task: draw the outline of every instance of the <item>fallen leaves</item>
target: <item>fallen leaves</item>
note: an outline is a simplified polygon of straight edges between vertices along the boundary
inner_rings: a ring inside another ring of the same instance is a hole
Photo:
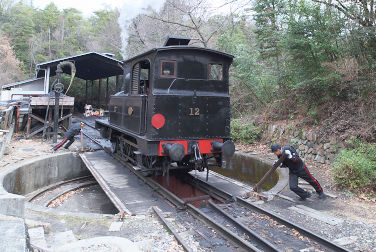
[[[82,192],[85,188],[79,188],[79,189],[72,191],[71,191],[60,196],[51,202],[48,206],[49,208],[58,207],[58,206],[62,205],[62,203],[70,197],[78,193]]]

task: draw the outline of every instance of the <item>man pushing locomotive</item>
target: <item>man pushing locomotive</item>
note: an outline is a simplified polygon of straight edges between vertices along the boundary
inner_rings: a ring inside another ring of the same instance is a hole
[[[56,151],[65,144],[64,148],[67,149],[68,149],[71,144],[75,141],[74,137],[82,131],[80,130],[84,127],[84,123],[82,122],[80,123],[76,123],[72,125],[66,133],[65,133],[62,141],[52,148],[52,151]]]
[[[271,144],[271,152],[275,154],[279,158],[275,162],[273,166],[256,185],[253,191],[257,191],[259,186],[263,183],[266,179],[278,166],[285,167],[289,168],[289,180],[290,190],[291,190],[298,195],[300,200],[305,200],[311,196],[310,192],[306,191],[298,186],[298,179],[299,177],[303,179],[309,183],[316,191],[320,199],[324,199],[325,195],[321,186],[317,180],[311,175],[303,160],[299,156],[297,152],[294,147],[290,146],[284,146],[282,147],[278,144]]]

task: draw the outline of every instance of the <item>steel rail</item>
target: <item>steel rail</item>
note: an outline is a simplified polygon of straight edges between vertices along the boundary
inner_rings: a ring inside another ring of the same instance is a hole
[[[284,224],[284,225],[297,230],[301,233],[327,247],[335,251],[343,251],[348,252],[352,251],[341,246],[336,244],[325,238],[318,235],[299,225],[289,221],[279,216],[252,203],[244,200],[239,197],[236,197],[236,202],[246,207],[247,208],[254,210],[262,214],[264,214],[275,220],[280,223]]]
[[[186,209],[193,215],[197,218],[203,221],[215,229],[228,239],[245,249],[247,251],[263,251],[246,241],[230,230],[222,225],[219,224],[214,220],[197,208],[191,204],[187,204],[181,199],[150,178],[144,176],[138,171],[134,169],[132,165],[127,162],[123,162],[120,158],[114,157],[116,159],[124,165],[126,166],[141,179],[150,186],[156,191],[158,192],[175,205],[178,209]],[[227,197],[230,194],[224,193]]]
[[[190,252],[194,251],[189,247],[189,246],[182,238],[178,233],[176,229],[172,227],[170,223],[164,218],[161,211],[156,208],[158,207],[154,206],[152,208],[159,218],[164,224],[173,234],[178,242],[183,247],[185,251]]]
[[[88,127],[98,130],[95,128],[95,124],[94,126],[88,123],[86,122],[88,121],[84,121],[86,127],[87,125]]]
[[[208,224],[212,227],[218,231],[228,239],[245,249],[247,251],[262,251],[237,235],[225,227],[219,224],[204,213],[200,210],[191,204],[185,204],[185,202],[152,179],[148,177],[143,176],[140,172],[134,169],[133,165],[112,154],[111,156],[125,166],[143,181],[167,199],[172,203],[179,209],[187,209],[192,215]],[[221,192],[214,188],[210,188],[211,194],[216,193],[221,195]],[[230,195],[226,193],[222,193],[222,198],[224,197],[228,199]],[[87,136],[90,140],[96,141],[89,136]],[[101,146],[99,142],[97,143]]]
[[[191,175],[189,179],[200,189],[209,193],[214,198],[221,198],[227,201],[234,201],[246,207],[257,211],[268,216],[277,221],[289,227],[297,230],[308,237],[335,251],[343,251],[349,252],[351,251],[330,241],[312,232],[297,224],[293,223],[278,216],[271,212],[261,208],[252,203],[245,201],[239,197],[235,197],[227,192],[219,188],[209,184],[201,179],[195,178]],[[181,199],[150,178],[144,176],[138,171],[134,169],[132,165],[113,155],[112,156],[121,163],[126,166],[136,175],[147,184],[166,198],[175,205],[178,209],[186,209],[186,205],[189,211],[198,218],[201,219],[219,231],[228,238],[250,251],[260,251],[259,249],[244,240],[225,227],[220,225],[214,220],[197,208],[190,204],[185,204]],[[102,147],[100,143],[91,137],[84,133],[91,140]]]
[[[134,169],[132,165],[128,162],[126,162],[119,157],[113,154],[114,153],[109,153],[112,157],[125,166],[139,178],[144,182],[149,185],[152,189],[159,193],[166,198],[172,203],[179,209],[181,210],[186,209],[186,207],[183,201],[175,195],[163,187],[161,186],[155,181],[149,177],[145,177],[142,173]],[[104,149],[100,142],[88,135],[87,133],[83,132],[83,134],[95,143],[102,147],[102,149]]]
[[[54,198],[48,200],[48,202],[43,205],[46,207],[48,207],[53,201],[66,194],[75,190],[80,189],[82,188],[91,186],[99,184],[96,182],[98,181],[93,182],[93,181],[89,182],[85,182],[78,184],[59,193],[53,197]]]
[[[63,185],[71,183],[76,181],[85,180],[92,178],[94,177],[91,175],[87,175],[89,176],[84,176],[68,180],[59,182],[53,184],[35,191],[29,194],[25,195],[27,201],[30,202],[42,194],[50,190],[52,190],[62,186]]]
[[[273,213],[260,207],[237,196],[233,197],[232,195],[225,191],[221,189],[209,184],[203,180],[195,178],[195,180],[198,180],[200,184],[207,184],[206,186],[214,191],[220,192],[223,195],[227,195],[232,198],[238,203],[250,209],[255,210],[262,214],[264,214],[270,217],[276,221],[289,227],[297,230],[308,237],[316,241],[322,245],[335,251],[344,251],[348,252],[352,251],[341,246],[336,244],[325,238],[318,235],[299,225],[284,219]]]
[[[173,204],[180,210],[182,210],[186,209],[186,207],[184,201],[168,190],[149,177],[145,177],[142,173],[134,169],[132,164],[125,162],[118,157],[113,155],[110,155],[122,164],[127,167],[139,178],[144,182],[149,185],[152,189],[160,194],[170,201]]]
[[[208,194],[214,198],[219,200],[219,201],[227,203],[234,202],[235,200],[232,195],[220,189],[201,180],[196,178],[192,175],[188,174],[182,179],[194,186],[203,191],[208,193]]]
[[[251,237],[259,243],[260,243],[263,248],[263,251],[282,251],[279,249],[273,244],[269,241],[265,239],[242,223],[238,221],[233,217],[227,213],[222,209],[216,205],[213,201],[209,200],[209,206],[214,210],[220,214],[228,221],[235,225],[236,227],[240,229],[250,237]]]
[[[224,226],[219,224],[218,222],[202,211],[191,204],[187,204],[188,210],[191,214],[195,216],[196,218],[201,220],[218,231],[227,238],[247,251],[251,251],[260,252],[262,251],[252,244],[240,237],[236,234]]]
[[[83,135],[90,139],[91,141],[98,145],[103,149],[104,149],[101,143],[92,137],[87,134],[87,133],[82,131]]]

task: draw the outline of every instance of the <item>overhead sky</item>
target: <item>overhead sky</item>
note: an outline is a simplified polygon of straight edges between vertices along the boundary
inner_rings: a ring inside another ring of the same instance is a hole
[[[137,3],[141,0],[28,0],[32,2],[34,7],[43,8],[48,4],[52,2],[60,9],[69,8],[75,8],[81,11],[85,16],[89,16],[92,13],[97,10],[102,9],[106,6],[113,7],[111,8],[118,7],[120,10],[125,4],[129,5],[133,2]],[[227,1],[223,0],[210,0],[214,5],[219,5]],[[153,2],[164,2],[164,0],[156,0]]]
[[[33,6],[40,8],[43,8],[48,4],[52,2],[60,9],[71,8],[75,8],[79,10],[87,16],[97,10],[102,9],[106,6],[112,7],[112,8],[116,7],[121,8],[123,4],[128,1],[114,0],[60,0],[32,0]]]

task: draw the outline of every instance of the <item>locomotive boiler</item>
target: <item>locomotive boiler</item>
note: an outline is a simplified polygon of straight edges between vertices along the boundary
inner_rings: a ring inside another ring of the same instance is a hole
[[[132,162],[135,168],[146,174],[164,174],[171,169],[179,169],[187,171],[195,169],[202,171],[211,165],[222,166],[222,156],[232,156],[236,148],[230,138],[230,107],[229,84],[229,68],[233,59],[232,55],[211,49],[198,47],[188,46],[189,38],[181,37],[169,37],[163,47],[153,49],[123,62],[124,78],[122,91],[111,96],[109,103],[109,120],[96,120],[96,128],[100,130],[102,136],[108,138],[113,145],[112,152],[121,159]]]

